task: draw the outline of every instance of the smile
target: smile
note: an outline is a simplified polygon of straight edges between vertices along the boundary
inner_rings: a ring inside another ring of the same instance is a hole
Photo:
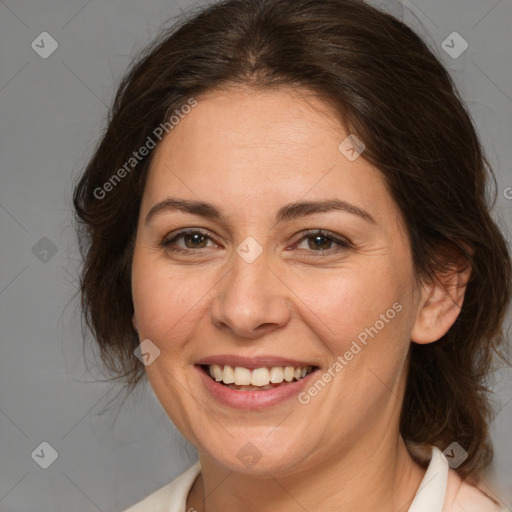
[[[272,358],[247,359],[239,358],[225,358],[215,357],[215,362],[202,360],[195,365],[198,376],[205,392],[213,399],[216,404],[233,409],[252,411],[259,411],[280,405],[291,400],[297,400],[298,395],[315,377],[320,370],[319,366],[308,365],[303,362]],[[221,363],[230,361],[231,365]]]
[[[204,370],[207,371],[212,379],[227,386],[232,389],[243,391],[268,390],[293,381],[298,381],[304,378],[316,368],[312,366],[282,366],[262,367],[253,369],[237,366],[212,364],[210,365],[201,365]]]

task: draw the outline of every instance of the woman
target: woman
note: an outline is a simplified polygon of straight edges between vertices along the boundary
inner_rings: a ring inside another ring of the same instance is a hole
[[[106,132],[74,192],[85,261],[82,279],[83,308],[106,363],[132,389],[145,374],[162,406],[182,434],[197,448],[200,461],[174,481],[130,508],[129,512],[270,510],[445,511],[498,511],[504,508],[484,492],[478,477],[493,458],[488,434],[491,412],[484,384],[503,339],[501,328],[510,298],[511,263],[506,244],[490,215],[484,190],[491,174],[470,118],[446,71],[425,45],[406,25],[358,0],[226,0],[204,9],[163,35],[132,68],[119,87]]]

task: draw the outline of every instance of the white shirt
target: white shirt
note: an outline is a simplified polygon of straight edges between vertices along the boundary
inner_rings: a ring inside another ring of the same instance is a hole
[[[479,489],[462,481],[455,471],[450,468],[441,451],[433,446],[431,459],[423,479],[407,512],[507,512],[507,508],[501,507]],[[186,512],[186,501],[193,484],[202,469],[199,461],[170,483],[154,492],[141,501],[123,512]]]

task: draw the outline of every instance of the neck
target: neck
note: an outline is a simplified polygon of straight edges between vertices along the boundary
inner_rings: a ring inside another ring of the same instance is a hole
[[[199,512],[208,512],[218,510],[229,512],[244,510],[248,512],[294,512],[301,510],[332,512],[359,510],[357,512],[387,512],[406,511],[413,499],[424,475],[425,471],[410,455],[401,437],[394,432],[388,435],[389,439],[383,438],[366,439],[342,453],[333,453],[315,466],[293,473],[255,476],[223,470],[204,454],[200,457],[202,472],[196,480],[188,497],[186,510],[194,509]]]

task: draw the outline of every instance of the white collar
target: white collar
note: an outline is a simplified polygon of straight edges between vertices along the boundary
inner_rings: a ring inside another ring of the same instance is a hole
[[[408,512],[442,512],[446,494],[448,478],[449,466],[441,451],[437,447],[433,446],[431,459],[429,465],[415,497],[412,502]]]

